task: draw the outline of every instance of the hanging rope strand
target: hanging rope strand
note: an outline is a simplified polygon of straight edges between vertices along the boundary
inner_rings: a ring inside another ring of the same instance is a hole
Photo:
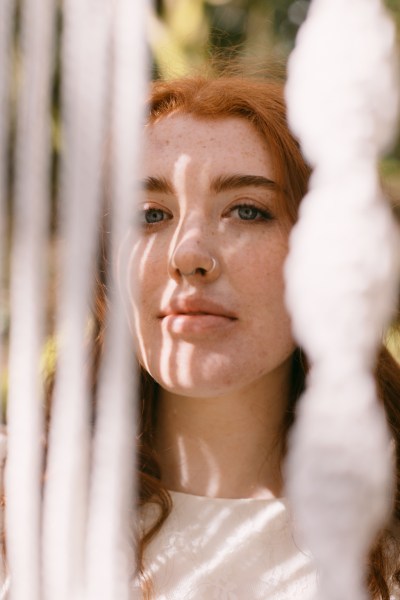
[[[298,343],[304,348],[311,363],[307,390],[300,402],[296,426],[292,437],[288,466],[288,490],[306,542],[315,558],[320,576],[319,596],[325,600],[367,600],[365,567],[368,551],[390,514],[393,483],[390,443],[383,406],[377,400],[373,374],[376,354],[382,333],[395,308],[399,269],[399,233],[380,189],[376,163],[378,155],[393,140],[399,101],[394,27],[379,0],[313,0],[307,20],[299,32],[297,45],[290,59],[287,95],[290,122],[314,171],[309,192],[302,202],[299,221],[293,229],[286,268],[287,298]]]
[[[131,225],[134,214],[139,174],[141,140],[143,131],[147,70],[147,60],[144,36],[145,30],[146,2],[136,3],[126,0],[117,0],[114,23],[114,60],[115,72],[112,121],[113,133],[112,235],[110,264],[123,276],[118,289],[110,273],[108,285],[111,309],[107,321],[105,354],[100,376],[90,511],[88,542],[88,600],[129,600],[133,593],[132,583],[135,572],[134,544],[135,502],[135,434],[136,404],[133,392],[135,385],[135,366],[131,346],[131,334],[126,324],[126,310],[129,305],[129,295],[125,285],[131,251],[135,240]]]
[[[48,233],[49,182],[49,138],[50,86],[52,66],[54,4],[52,0],[45,0],[40,6],[33,0],[27,0],[22,7],[21,41],[23,65],[22,82],[18,102],[16,154],[16,176],[15,185],[11,291],[12,321],[10,347],[8,417],[8,454],[6,472],[7,509],[6,514],[7,536],[7,556],[12,584],[12,599],[17,600],[41,600],[40,563],[40,539],[42,456],[42,389],[39,369],[43,335],[47,237]]]
[[[87,336],[91,299],[94,283],[93,277],[98,239],[98,230],[102,201],[102,171],[104,156],[107,108],[107,62],[109,43],[111,8],[110,0],[103,0],[94,4],[89,0],[67,0],[63,6],[62,70],[62,102],[63,148],[60,203],[61,276],[57,319],[58,363],[53,401],[43,519],[44,552],[43,557],[45,590],[44,595],[45,600],[72,600],[81,596],[84,585],[87,500],[89,479],[90,429],[90,407],[87,363],[89,346]]]

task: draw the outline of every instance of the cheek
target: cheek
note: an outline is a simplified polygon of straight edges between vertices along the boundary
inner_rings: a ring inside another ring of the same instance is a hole
[[[168,250],[164,244],[157,243],[155,235],[150,237],[141,237],[136,243],[132,245],[129,256],[129,260],[125,284],[128,289],[129,296],[134,304],[143,304],[146,298],[153,288],[157,288],[160,285],[161,281],[165,282],[165,276],[167,272],[167,263],[166,258]]]
[[[249,302],[266,306],[272,301],[283,306],[284,287],[283,268],[287,253],[287,249],[286,245],[280,244],[276,246],[271,245],[261,246],[255,246],[245,249],[243,248],[241,252],[230,257],[228,267],[232,277],[232,283],[237,291]]]
[[[286,308],[284,297],[285,291],[283,268],[287,253],[287,247],[284,243],[261,250],[244,253],[231,265],[232,271],[232,282],[238,294],[242,295],[246,315],[254,344],[260,352],[270,354],[273,345],[279,353],[279,349],[284,353],[292,350],[294,344],[292,334],[290,318]],[[247,342],[251,344],[251,339]]]
[[[126,301],[126,310],[128,322],[136,345],[139,360],[142,364],[146,362],[145,355],[145,350],[152,335],[151,329],[151,317],[155,314],[156,308],[151,301],[155,296],[157,290],[166,280],[165,250],[159,250],[154,243],[154,238],[138,239],[136,243],[132,234],[129,239],[124,240],[124,248],[121,248],[120,255],[125,256],[125,260],[120,260],[117,267],[118,285]]]
[[[160,248],[159,244],[141,243],[134,249],[132,258],[128,281],[132,291],[135,287],[135,295],[131,291],[130,320],[138,351],[139,361],[164,388],[171,389],[192,390],[206,394],[228,389],[237,384],[253,380],[272,370],[290,355],[294,348],[289,319],[284,304],[283,266],[286,255],[286,245],[279,243],[271,243],[271,236],[264,245],[254,238],[250,241],[242,239],[240,244],[221,245],[219,252],[224,262],[221,277],[211,285],[213,293],[230,294],[240,308],[243,321],[238,332],[227,340],[200,343],[195,345],[171,340],[164,335],[155,315],[161,305],[164,294],[171,294],[170,286],[177,285],[168,277],[166,248]]]

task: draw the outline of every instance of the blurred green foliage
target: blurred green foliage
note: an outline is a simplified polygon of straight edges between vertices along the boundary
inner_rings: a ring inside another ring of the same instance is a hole
[[[56,336],[53,335],[48,337],[42,351],[41,362],[40,366],[41,378],[44,384],[50,380],[55,372],[58,352],[58,342]]]
[[[150,45],[153,53],[156,71],[165,78],[171,75],[182,75],[205,63],[216,50],[221,51],[231,58],[245,58],[251,56],[262,64],[271,60],[285,61],[294,44],[298,29],[306,17],[310,4],[310,0],[156,0],[150,21]],[[400,33],[400,0],[386,0],[387,8],[394,18]]]

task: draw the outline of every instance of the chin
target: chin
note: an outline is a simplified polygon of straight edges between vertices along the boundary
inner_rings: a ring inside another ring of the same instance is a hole
[[[177,385],[175,386],[165,385],[164,382],[159,382],[160,387],[170,393],[179,396],[190,398],[214,398],[229,394],[234,389],[227,389],[226,387],[219,385],[212,386],[209,382],[203,384],[191,385]]]
[[[258,352],[256,357],[253,353],[248,353],[230,352],[223,353],[219,352],[177,352],[162,356],[158,356],[158,360],[151,360],[154,356],[149,358],[146,362],[146,369],[157,383],[165,390],[170,393],[189,397],[212,397],[221,396],[246,390],[254,384],[260,383],[267,384],[271,377],[275,379],[277,369],[286,365],[283,375],[288,377],[287,362],[292,352],[292,348],[287,347],[272,357],[267,353]]]
[[[151,375],[161,387],[166,391],[172,394],[188,397],[209,398],[225,396],[247,388],[252,385],[255,381],[264,377],[265,373],[261,374],[257,373],[252,374],[246,373],[242,373],[236,368],[224,373],[221,369],[216,368],[212,370],[209,370],[207,374],[192,372],[189,377],[187,373],[176,373],[174,377],[164,377],[159,372]]]

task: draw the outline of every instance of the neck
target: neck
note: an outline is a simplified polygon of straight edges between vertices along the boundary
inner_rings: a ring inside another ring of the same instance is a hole
[[[168,489],[203,496],[227,498],[269,498],[282,496],[281,460],[282,452],[282,427],[289,394],[290,363],[277,372],[271,373],[246,388],[224,396],[212,397],[188,397],[161,390],[157,416],[156,447],[164,483]]]

